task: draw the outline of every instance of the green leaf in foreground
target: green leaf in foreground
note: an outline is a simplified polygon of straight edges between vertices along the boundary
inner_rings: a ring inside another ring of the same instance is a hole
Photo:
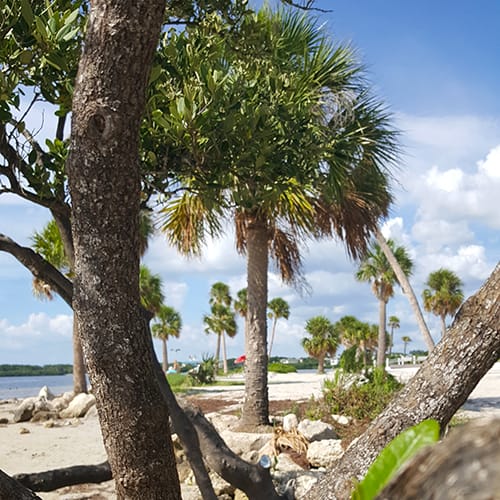
[[[438,441],[440,429],[439,423],[435,420],[426,420],[410,428],[403,432],[391,441],[381,452],[369,469],[365,477],[356,487],[352,495],[352,500],[370,500],[375,498],[376,496],[403,465],[422,448]]]

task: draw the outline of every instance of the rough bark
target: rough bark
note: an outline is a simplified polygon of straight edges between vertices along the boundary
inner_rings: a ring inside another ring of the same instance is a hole
[[[17,474],[13,478],[26,487],[34,491],[41,491],[46,492],[67,486],[88,483],[98,483],[111,480],[112,476],[109,462],[105,462],[97,465],[81,465],[28,474]]]
[[[376,499],[383,500],[401,499],[408,500],[429,500],[437,498],[441,500],[454,500],[458,499],[481,500],[498,498],[500,489],[500,419],[482,419],[456,429],[442,442],[419,453],[384,489]]]
[[[162,341],[162,367],[164,372],[167,372],[169,363],[168,358],[168,354],[167,343],[166,339],[161,339]]]
[[[500,354],[500,263],[478,292],[463,304],[447,334],[429,355],[418,372],[394,398],[380,416],[375,419],[364,434],[354,441],[340,460],[310,494],[307,499],[348,498],[353,478],[362,478],[370,465],[384,446],[397,435],[407,428],[429,418],[436,419],[443,428],[462,405],[480,380],[499,358]]]
[[[247,226],[247,328],[245,339],[245,396],[241,418],[242,426],[269,425],[269,413],[267,369],[268,362],[267,351],[267,311],[268,279],[268,233],[266,225],[256,217],[252,217]]]
[[[6,474],[0,470],[0,500],[35,500],[33,499],[42,500],[35,493],[24,486],[19,482]]]
[[[87,393],[87,388],[86,371],[84,357],[81,341],[79,336],[78,323],[73,320],[73,333],[72,337],[73,347],[73,391],[75,395],[81,393]]]
[[[415,315],[418,325],[429,352],[433,351],[435,344],[429,331],[417,299],[409,281],[408,278],[401,268],[397,260],[392,252],[378,226],[375,230],[375,236],[381,248],[395,273],[399,283],[411,306]]]
[[[147,323],[141,312],[139,294],[139,230],[140,174],[138,156],[139,146],[138,133],[145,100],[145,90],[153,55],[159,36],[165,5],[164,0],[93,0],[74,91],[68,178],[72,200],[72,228],[75,253],[75,270],[73,308],[78,323],[91,383],[94,389],[104,442],[115,481],[118,499],[143,499],[145,491],[150,498],[180,500],[180,489],[168,424],[169,416],[153,372],[152,342]]]

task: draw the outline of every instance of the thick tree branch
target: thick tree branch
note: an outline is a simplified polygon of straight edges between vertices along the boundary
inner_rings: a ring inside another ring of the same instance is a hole
[[[37,495],[25,487],[23,485],[0,470],[0,499],[33,500],[42,500]]]
[[[9,253],[13,256],[30,271],[37,278],[39,278],[49,285],[53,290],[57,292],[66,303],[71,307],[72,305],[72,296],[73,290],[72,283],[57,269],[30,248],[21,246],[10,238],[0,233],[0,250]]]

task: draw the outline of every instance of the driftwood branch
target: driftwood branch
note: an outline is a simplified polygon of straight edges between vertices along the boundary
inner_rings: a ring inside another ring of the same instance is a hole
[[[111,470],[108,461],[97,465],[80,465],[46,471],[37,473],[21,474],[14,475],[13,478],[26,487],[34,491],[50,491],[67,486],[88,483],[99,483],[111,480],[112,478]]]

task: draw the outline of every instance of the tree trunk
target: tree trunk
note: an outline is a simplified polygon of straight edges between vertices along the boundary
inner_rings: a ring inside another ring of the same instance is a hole
[[[214,376],[217,376],[219,368],[220,353],[221,343],[221,335],[219,332],[217,335],[217,339],[215,357]]]
[[[379,300],[379,329],[378,336],[377,363],[377,367],[385,369],[386,338],[386,301],[382,300]]]
[[[478,419],[465,426],[455,429],[441,442],[418,453],[384,489],[377,497],[378,500],[388,500],[393,499],[416,500],[428,499],[451,500],[461,499],[476,500],[495,499],[499,498],[500,486],[499,466],[500,462],[500,419]]]
[[[221,337],[222,344],[223,364],[223,373],[226,375],[228,372],[227,356],[226,347],[226,343],[225,334],[226,333],[222,332]]]
[[[353,478],[361,479],[370,465],[384,446],[397,435],[407,428],[429,418],[437,419],[443,429],[462,405],[480,380],[498,359],[500,348],[500,263],[490,277],[477,293],[465,302],[456,316],[448,334],[439,343],[423,364],[418,372],[394,398],[381,415],[374,420],[365,433],[352,443],[343,456],[313,490],[308,499],[340,499],[349,498]]]
[[[83,351],[78,329],[78,323],[73,320],[73,335],[72,339],[73,343],[73,391],[75,395],[81,393],[87,393],[87,388],[86,372]]]
[[[168,364],[169,366],[168,355],[167,343],[166,339],[161,339],[162,341],[162,363],[163,371],[166,372],[168,371]]]
[[[441,333],[442,337],[444,337],[446,333],[446,323],[445,318],[446,320],[446,315],[442,315],[440,316],[441,324]]]
[[[247,299],[248,303],[247,316],[248,320],[247,324],[248,328],[245,340],[245,352],[246,356],[245,369],[245,397],[241,419],[241,425],[248,426],[269,425],[269,410],[267,378],[267,366],[268,362],[267,351],[267,313],[268,259],[268,232],[264,221],[260,221],[257,217],[250,217],[247,228]]]
[[[37,495],[30,490],[23,486],[23,485],[0,470],[0,500],[42,500]]]
[[[273,326],[272,331],[271,338],[269,346],[269,352],[268,357],[271,358],[273,343],[274,343],[275,333],[277,322],[277,318],[274,318],[273,322]]]
[[[378,226],[375,230],[375,236],[381,248],[395,273],[399,283],[411,306],[415,315],[420,331],[427,346],[429,353],[434,349],[435,344],[429,331],[422,313],[417,299],[406,274],[402,270],[397,260],[393,254]]]
[[[138,132],[145,101],[145,90],[153,55],[159,36],[165,5],[163,0],[140,1],[124,0],[93,0],[74,92],[70,152],[68,170],[72,204],[75,269],[73,307],[97,404],[103,438],[115,482],[118,499],[143,499],[146,491],[149,498],[177,500],[181,498],[168,421],[169,415],[153,371],[152,342],[147,323],[140,306],[139,287],[139,225],[140,181]]]
[[[319,355],[318,358],[318,371],[317,369],[318,374],[324,374],[324,363],[325,355]]]

